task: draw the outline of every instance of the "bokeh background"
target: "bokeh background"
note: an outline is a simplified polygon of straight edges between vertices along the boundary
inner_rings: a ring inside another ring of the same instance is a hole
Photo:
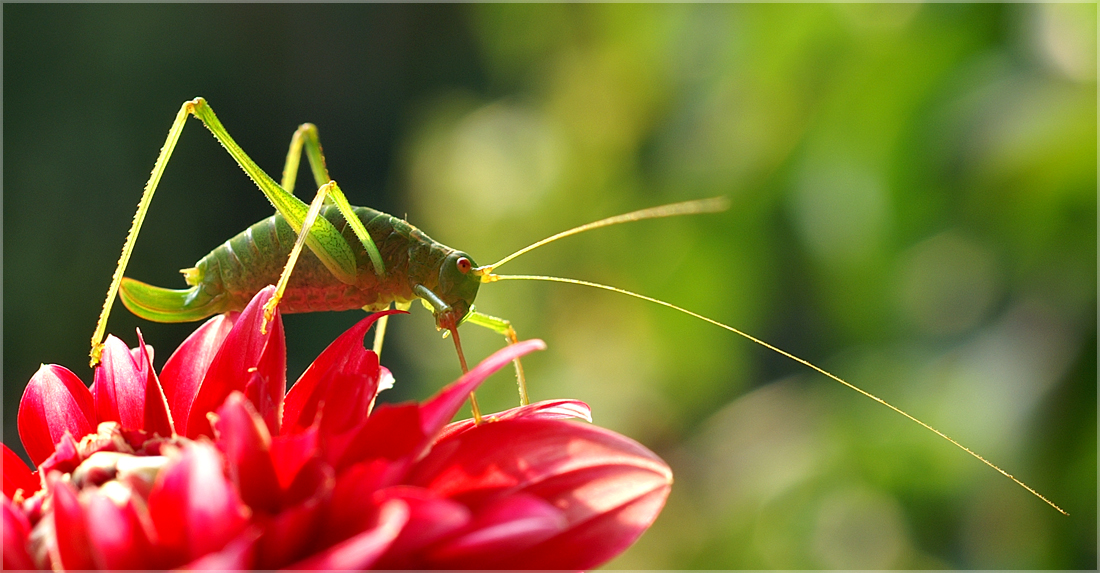
[[[580,277],[640,291],[727,322],[830,369],[962,441],[1045,494],[1073,514],[1066,518],[945,441],[850,390],[723,330],[642,301],[574,286],[512,282],[483,286],[477,307],[513,321],[522,337],[542,337],[550,349],[525,361],[534,398],[569,397],[588,401],[598,423],[633,437],[670,461],[678,479],[663,515],[641,541],[609,568],[1096,568],[1096,430],[1097,14],[1095,5],[489,5],[185,6],[5,4],[4,22],[4,442],[18,449],[15,414],[22,387],[42,362],[65,364],[88,382],[87,344],[136,203],[174,114],[184,100],[204,95],[242,146],[271,174],[280,171],[291,133],[304,120],[318,124],[330,168],[352,201],[405,217],[442,242],[467,251],[483,264],[564,228],[641,207],[722,194],[733,204],[725,213],[636,223],[571,238],[510,263],[503,271]],[[128,274],[161,286],[183,286],[176,272],[272,209],[215,141],[192,119],[161,184]],[[393,321],[384,359],[399,381],[390,399],[422,399],[459,374],[452,346],[434,331],[430,314],[420,309]],[[361,312],[286,317],[292,378]],[[143,323],[118,307],[109,330],[135,345],[135,326],[156,349],[157,368],[194,326]],[[514,385],[506,371],[490,380],[480,397],[490,411],[514,405]],[[498,336],[467,326],[463,334],[469,358],[479,360],[502,344]]]

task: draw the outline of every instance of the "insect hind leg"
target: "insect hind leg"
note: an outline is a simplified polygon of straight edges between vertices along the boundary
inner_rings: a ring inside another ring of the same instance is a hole
[[[340,188],[330,177],[319,138],[318,128],[310,123],[303,123],[293,134],[284,165],[281,186],[287,193],[293,194],[302,154],[307,156],[314,179],[319,188],[329,186],[323,203],[337,206],[343,216],[366,250],[376,274],[380,277],[385,277],[385,268],[380,252],[362,223],[355,214],[353,209]]]
[[[303,123],[293,134],[284,166],[281,185],[285,191],[293,194],[302,152],[306,154],[316,183],[318,188],[331,180],[327,169],[316,126],[310,123]],[[326,203],[332,202],[326,198]]]
[[[515,344],[519,341],[516,332],[508,320],[488,315],[475,311],[471,311],[464,321],[466,322],[487,328],[501,334],[505,337],[508,344]],[[524,371],[520,361],[517,357],[513,362],[515,368],[517,383],[521,405],[526,405],[530,403],[526,387]]]

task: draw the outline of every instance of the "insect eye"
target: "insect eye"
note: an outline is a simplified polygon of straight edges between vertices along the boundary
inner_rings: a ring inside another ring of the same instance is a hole
[[[465,257],[460,257],[456,262],[458,270],[464,274],[468,273],[472,267],[470,260]]]

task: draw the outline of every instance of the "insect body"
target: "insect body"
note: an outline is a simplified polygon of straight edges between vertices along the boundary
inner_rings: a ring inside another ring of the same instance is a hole
[[[320,215],[332,223],[352,247],[358,271],[354,283],[348,284],[337,279],[314,254],[307,252],[297,261],[279,306],[283,313],[350,310],[360,308],[370,311],[384,310],[392,303],[405,306],[420,296],[416,292],[418,286],[436,294],[461,320],[471,309],[481,281],[470,272],[475,265],[467,254],[438,243],[406,221],[366,207],[353,207],[354,213],[365,227],[379,251],[386,270],[385,277],[370,272],[370,258],[339,210],[333,206],[321,207]],[[184,273],[190,289],[170,290],[123,278],[120,290],[121,300],[131,312],[145,319],[160,322],[183,322],[199,320],[221,312],[242,310],[259,290],[278,281],[298,235],[281,215],[274,215],[255,224],[216,248]]]
[[[270,178],[235,143],[204,100],[198,98],[182,105],[148,182],[117,267],[92,342],[92,366],[98,363],[107,321],[116,293],[133,313],[153,321],[168,322],[194,321],[221,312],[243,309],[255,293],[278,280],[276,292],[265,311],[269,317],[277,304],[284,313],[355,309],[380,310],[393,304],[402,309],[418,298],[433,311],[437,327],[450,332],[463,370],[467,370],[458,335],[457,325],[467,322],[494,329],[513,343],[518,339],[509,322],[477,312],[472,305],[481,284],[506,279],[542,280],[596,287],[653,302],[711,323],[786,356],[890,408],[954,444],[1063,513],[1061,509],[1021,481],[944,434],[889,403],[800,358],[720,322],[663,301],[607,285],[556,277],[494,274],[494,269],[533,249],[566,236],[601,227],[641,219],[717,211],[728,207],[724,199],[691,201],[619,215],[570,229],[524,248],[491,265],[478,267],[466,253],[441,245],[405,221],[365,207],[351,207],[335,182],[329,179],[315,127],[303,124],[292,138],[281,185]],[[217,248],[184,273],[189,289],[170,290],[122,277],[155,188],[189,115],[198,117],[272,203],[278,214],[251,226]],[[294,180],[303,150],[307,156],[319,189],[310,206],[293,196]],[[521,403],[527,402],[522,369],[516,360]],[[385,319],[376,330],[375,349],[380,351]],[[470,397],[475,420],[480,420],[476,402]],[[308,245],[310,251],[300,258],[303,245]]]

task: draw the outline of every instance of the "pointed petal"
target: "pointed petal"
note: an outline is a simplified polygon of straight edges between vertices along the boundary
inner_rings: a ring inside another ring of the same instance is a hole
[[[3,497],[3,527],[2,531],[3,545],[3,570],[22,570],[35,568],[27,549],[27,544],[30,526],[26,517],[8,497]]]
[[[99,366],[95,369],[94,380],[91,390],[93,397],[98,421],[118,421],[124,430],[142,430],[165,437],[172,436],[172,427],[167,414],[167,406],[151,364],[146,346],[141,341],[138,348],[132,352],[124,342],[110,334],[104,342],[104,351]]]
[[[562,511],[569,524],[565,532],[517,557],[526,567],[550,569],[584,569],[597,566],[626,548],[655,520],[672,486],[671,469],[656,455],[630,439],[597,427],[563,420],[519,419],[482,425],[446,440],[440,440],[411,473],[407,483],[423,486],[473,507],[483,507],[502,497],[523,493],[538,496]],[[489,563],[468,562],[467,566],[490,566],[497,557],[485,555]]]
[[[123,429],[139,429],[143,428],[145,397],[145,382],[135,366],[129,348],[124,342],[113,335],[108,335],[104,343],[104,349],[100,364],[95,370],[93,384],[91,389],[96,409],[97,421],[119,421]]]
[[[211,446],[200,441],[183,447],[176,462],[161,470],[148,500],[149,511],[160,538],[159,545],[169,552],[174,561],[191,561],[211,552],[220,550],[240,533],[247,525],[250,513],[234,487],[225,477],[220,454]]]
[[[435,436],[458,410],[472,391],[492,373],[510,363],[512,359],[546,346],[541,340],[530,340],[508,346],[492,355],[468,373],[424,404],[383,405],[376,409],[356,431],[342,434],[329,431],[323,418],[321,426],[322,449],[326,459],[339,471],[352,464],[378,457],[401,462],[390,476],[395,480],[402,475],[406,466],[410,464],[429,448]]]
[[[164,437],[170,437],[175,433],[165,393],[153,367],[153,348],[145,344],[140,330],[137,330],[139,345],[137,349],[131,349],[131,355],[135,364],[145,381],[145,416],[143,428],[146,432]]]
[[[299,432],[313,424],[318,417],[321,402],[327,405],[326,415],[338,418],[341,429],[346,428],[349,420],[360,420],[366,416],[377,392],[380,374],[377,355],[364,348],[363,339],[366,332],[379,317],[405,311],[389,311],[373,314],[363,319],[340,336],[318,356],[287,393],[283,419],[283,433]],[[351,396],[333,400],[328,397],[335,390],[352,389]]]
[[[14,498],[18,490],[22,490],[22,498],[28,498],[41,488],[39,479],[17,454],[16,454],[4,443],[3,448],[3,491],[5,496],[10,499]]]
[[[265,424],[250,402],[239,392],[232,392],[218,410],[215,426],[218,447],[225,456],[230,475],[248,506],[271,513],[277,513],[280,507],[281,492],[270,453],[271,437]]]
[[[211,428],[206,415],[216,409],[233,390],[240,391],[253,402],[272,434],[279,434],[280,411],[285,390],[286,356],[281,315],[278,311],[265,333],[260,330],[263,320],[263,306],[273,295],[274,287],[269,286],[259,292],[241,313],[211,364],[199,388],[188,417],[186,435],[193,438],[202,435],[211,435]]]
[[[536,350],[546,349],[545,343],[537,339],[531,339],[507,346],[488,357],[454,383],[446,387],[422,406],[421,415],[425,435],[435,436],[454,415],[465,401],[470,393],[490,375],[508,364],[513,360]]]
[[[514,408],[486,416],[487,420],[498,421],[521,418],[528,419],[582,419],[588,422],[592,421],[590,407],[582,401],[567,399],[557,399],[544,401]],[[473,419],[466,419],[447,425],[437,438],[437,441],[442,440],[474,428],[476,425]]]
[[[189,336],[168,359],[161,372],[160,379],[176,430],[181,435],[186,435],[186,426],[193,401],[205,374],[233,325],[236,318],[236,313],[215,315]]]
[[[324,394],[319,396],[317,424],[323,437],[355,432],[366,423],[376,394],[380,371],[376,357],[373,352],[363,351],[363,359],[356,370],[339,372],[340,376],[331,377],[327,382]]]
[[[88,388],[70,371],[61,366],[43,365],[29,381],[20,403],[18,417],[18,431],[28,455],[37,467],[54,452],[54,446],[67,431],[78,439],[87,434],[95,432],[94,402]]]
[[[327,569],[332,570],[365,569],[370,568],[387,550],[407,523],[409,515],[408,507],[403,501],[394,499],[379,508],[375,525],[358,534],[288,568],[291,569]]]

